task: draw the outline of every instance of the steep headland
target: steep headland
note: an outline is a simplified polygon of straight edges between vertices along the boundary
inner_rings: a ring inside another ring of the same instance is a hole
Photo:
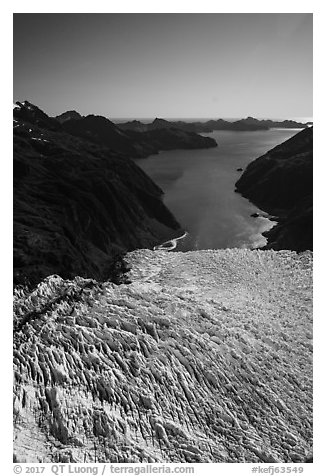
[[[14,282],[35,284],[45,277],[54,273],[66,278],[72,278],[77,275],[103,279],[109,277],[116,257],[123,252],[141,247],[151,247],[169,238],[177,236],[180,226],[161,200],[162,190],[128,157],[104,147],[68,134],[57,121],[49,117],[37,107],[27,102],[17,104],[14,110]]]
[[[289,249],[297,251],[312,249],[313,241],[313,127],[303,130],[288,140],[269,151],[261,157],[250,163],[236,184],[236,190],[264,210],[278,217],[278,224],[265,234],[268,239],[268,247],[276,249]]]
[[[32,293],[17,287],[14,304],[14,456],[16,462],[229,462],[291,463],[304,461],[312,446],[312,253],[236,250],[172,253],[138,250],[127,255],[129,284],[120,285],[79,278],[68,281],[56,276],[47,277]]]

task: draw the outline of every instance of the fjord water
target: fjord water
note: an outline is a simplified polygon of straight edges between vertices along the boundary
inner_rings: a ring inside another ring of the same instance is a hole
[[[178,241],[177,251],[183,251],[205,249],[234,248],[252,248],[266,245],[266,239],[260,234],[271,228],[275,223],[264,217],[255,218],[250,215],[256,212],[262,213],[259,209],[238,193],[234,192],[236,183],[242,172],[236,169],[246,167],[250,162],[297,133],[299,129],[272,129],[265,131],[216,131],[203,135],[214,138],[218,144],[217,148],[210,149],[192,150],[163,151],[145,159],[137,160],[137,164],[164,190],[164,202],[171,211],[188,234],[185,239]]]

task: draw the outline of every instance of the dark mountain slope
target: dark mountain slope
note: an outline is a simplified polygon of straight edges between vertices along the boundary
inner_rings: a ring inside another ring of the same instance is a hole
[[[176,236],[179,225],[161,201],[162,190],[131,160],[107,149],[63,132],[59,123],[57,130],[39,126],[47,123],[48,117],[42,111],[22,105],[14,114],[14,278],[16,283],[29,282],[33,284],[53,273],[69,278],[78,275],[100,279],[108,277],[116,255],[128,250],[155,245],[168,237]]]
[[[313,128],[307,128],[268,152],[263,156],[250,163],[236,185],[236,190],[261,208],[279,217],[279,224],[265,234],[268,238],[268,246],[277,249],[291,249],[297,251],[312,249],[313,191]]]

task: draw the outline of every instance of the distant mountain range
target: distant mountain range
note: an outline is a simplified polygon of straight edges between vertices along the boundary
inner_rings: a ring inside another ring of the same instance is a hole
[[[144,157],[156,153],[160,150],[183,149],[192,149],[216,147],[217,143],[214,139],[200,136],[195,131],[187,130],[176,127],[157,127],[150,129],[124,129],[115,124],[105,117],[93,115],[81,116],[77,111],[67,111],[54,119],[61,124],[62,129],[71,134],[106,146],[112,149],[126,154],[135,158]]]
[[[169,121],[157,118],[152,122],[147,124],[136,120],[123,123],[117,123],[117,126],[121,129],[127,131],[131,130],[141,132],[163,129],[175,128],[190,132],[203,133],[208,133],[217,130],[249,131],[260,130],[267,130],[271,128],[307,128],[311,123],[303,123],[290,120],[279,121],[267,120],[259,120],[252,117],[248,117],[245,119],[238,120],[233,122],[222,119],[214,120],[210,120],[203,122]]]
[[[283,143],[277,146],[259,158],[250,163],[236,184],[236,190],[264,210],[278,217],[278,224],[269,231],[264,233],[268,240],[267,248],[280,249],[289,249],[297,251],[312,250],[313,246],[313,128],[311,127],[300,132]]]
[[[186,121],[170,121],[160,118],[155,118],[152,122],[147,123],[136,120],[125,122],[118,122],[113,124],[122,131],[128,132],[132,131],[142,133],[165,129],[178,129],[186,132],[197,133],[209,133],[218,130],[248,131],[263,130],[267,130],[271,128],[305,128],[311,126],[311,122],[304,123],[292,120],[275,121],[267,119],[259,120],[250,116],[236,121],[229,121],[222,119],[190,122]],[[62,124],[72,120],[84,120],[85,118],[75,111],[68,111],[55,118]],[[88,117],[100,117],[98,116],[85,116]]]

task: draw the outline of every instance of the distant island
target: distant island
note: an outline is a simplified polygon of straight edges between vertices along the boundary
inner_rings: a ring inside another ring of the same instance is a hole
[[[291,120],[278,121],[268,120],[259,120],[252,117],[247,117],[247,118],[239,120],[233,122],[222,119],[214,120],[209,120],[205,122],[168,121],[157,117],[154,121],[148,124],[136,120],[123,123],[119,123],[115,124],[121,129],[128,132],[130,130],[140,132],[152,131],[159,129],[167,129],[176,128],[187,132],[208,133],[218,130],[245,131],[266,130],[273,128],[304,128],[309,127],[312,123],[303,123]]]

